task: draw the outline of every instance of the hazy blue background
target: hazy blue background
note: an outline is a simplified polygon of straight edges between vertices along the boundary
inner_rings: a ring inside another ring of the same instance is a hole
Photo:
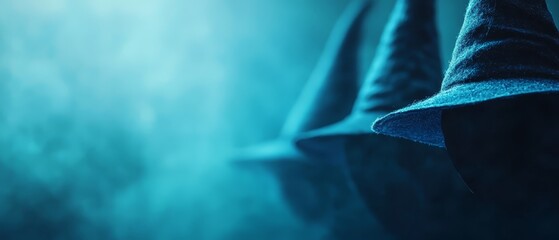
[[[227,160],[237,149],[275,138],[286,115],[318,59],[331,28],[348,1],[344,0],[118,0],[0,0],[0,238],[89,239],[317,239],[325,230],[318,226],[309,226],[295,218],[280,199],[278,190],[271,176],[237,171],[228,167]],[[438,1],[444,63],[448,61],[465,12],[466,0]],[[378,2],[369,20],[369,47],[363,58],[370,58],[394,1],[384,0]],[[559,11],[557,1],[549,1],[555,13]]]

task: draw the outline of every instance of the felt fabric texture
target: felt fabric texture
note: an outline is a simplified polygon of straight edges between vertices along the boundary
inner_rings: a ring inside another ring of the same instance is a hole
[[[349,138],[346,146],[349,160],[348,165],[355,184],[368,206],[386,229],[398,239],[500,239],[496,237],[498,224],[507,220],[495,214],[490,206],[478,202],[475,195],[469,191],[453,166],[452,161],[448,160],[445,150],[426,146],[422,144],[381,135],[360,135]]]
[[[411,140],[440,147],[446,147],[441,128],[441,111],[448,109],[497,99],[501,99],[530,94],[555,92],[559,91],[559,34],[544,0],[470,0],[463,25],[456,44],[451,62],[439,93],[429,98],[398,110],[376,120],[371,129],[378,133]]]
[[[557,239],[559,235],[559,228],[555,227],[559,221],[559,192],[557,188],[559,177],[557,173],[559,169],[557,142],[559,142],[559,94],[533,94],[504,100],[494,100],[442,113],[442,125],[448,152],[461,175],[480,201],[495,206],[500,215],[506,216],[507,221],[501,221],[501,229],[505,229],[507,234],[500,239]]]
[[[329,142],[340,141],[336,139],[354,135],[371,134],[370,123],[379,117],[392,111],[433,94],[439,89],[442,78],[442,72],[439,49],[439,43],[435,20],[435,0],[398,0],[383,33],[370,71],[360,90],[352,111],[344,120],[324,128],[302,134],[296,142],[297,146],[310,154],[319,155],[329,155],[338,150]]]
[[[373,120],[391,111],[433,94],[439,89],[443,77],[439,53],[438,39],[435,21],[435,1],[413,0],[398,0],[383,34],[371,72],[363,86],[352,112],[347,118],[339,123],[302,135],[296,143],[304,152],[319,157],[312,158],[323,161],[330,154],[339,154],[339,149],[336,145],[342,146],[344,155],[343,161],[335,162],[343,169],[347,169],[357,189],[367,205],[380,222],[395,239],[484,239],[492,232],[493,222],[499,222],[487,206],[477,206],[474,197],[463,182],[449,160],[445,151],[420,144],[370,133],[370,124]]]

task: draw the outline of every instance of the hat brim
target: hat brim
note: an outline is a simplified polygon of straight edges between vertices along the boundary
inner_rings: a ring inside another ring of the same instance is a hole
[[[308,132],[296,138],[295,145],[304,152],[310,155],[315,156],[331,155],[335,154],[339,155],[336,159],[343,162],[344,158],[342,153],[344,152],[345,141],[348,137],[360,135],[374,135],[370,128],[370,123],[378,118],[385,115],[385,113],[369,113],[367,114],[357,114],[351,115],[347,118],[337,123],[323,128]],[[321,157],[317,157],[317,159],[321,159]]]
[[[301,162],[305,161],[305,157],[294,145],[292,140],[286,139],[278,139],[247,148],[242,150],[233,157],[232,161],[234,165],[245,167],[250,167],[267,165],[271,165],[282,162]]]
[[[523,95],[543,93],[553,93],[559,91],[559,82],[555,80],[543,79],[506,79],[502,80],[495,80],[484,82],[480,82],[457,85],[441,92],[431,97],[381,117],[375,121],[371,128],[374,132],[382,134],[406,139],[426,144],[444,148],[445,144],[441,126],[441,114],[443,110],[459,107],[477,104],[488,101],[517,97]]]
[[[313,164],[318,162],[316,160],[319,158],[324,161],[318,161],[319,162],[327,163],[332,162],[338,162],[343,155],[341,151],[334,151],[328,154],[322,155],[311,155],[299,149],[295,144],[293,139],[279,139],[268,142],[244,149],[234,156],[232,160],[232,163],[237,166],[246,167],[278,166],[292,163],[301,164],[301,163],[308,164]]]

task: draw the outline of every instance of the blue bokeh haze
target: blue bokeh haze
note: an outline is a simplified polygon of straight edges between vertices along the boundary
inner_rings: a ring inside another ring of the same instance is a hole
[[[276,137],[288,112],[318,59],[332,27],[348,0],[266,0],[188,0],[184,1],[170,0],[0,0],[0,239],[11,239],[319,239],[327,229],[302,223],[285,206],[272,176],[265,174],[250,174],[230,168],[227,160],[236,150]],[[448,61],[465,12],[466,0],[438,1],[444,63]],[[394,1],[379,1],[367,23],[372,36],[379,36]],[[371,59],[378,39],[372,38],[363,54],[362,59]],[[559,4],[550,0],[551,10],[557,9]]]

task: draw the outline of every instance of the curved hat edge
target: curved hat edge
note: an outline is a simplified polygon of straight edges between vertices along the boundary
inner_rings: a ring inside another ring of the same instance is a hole
[[[374,134],[370,129],[370,123],[381,116],[387,115],[384,113],[368,113],[366,114],[350,115],[343,120],[328,126],[302,134],[295,139],[295,144],[299,149],[304,150],[307,143],[317,140],[328,138],[342,138],[357,135],[370,134]]]
[[[371,129],[376,133],[405,139],[426,144],[444,148],[445,144],[440,123],[441,114],[443,110],[477,104],[494,100],[500,100],[532,94],[542,94],[555,92],[559,92],[559,82],[555,80],[545,79],[501,79],[484,82],[469,83],[461,85],[457,85],[449,89],[440,92],[424,100],[417,102],[379,118],[372,124]],[[417,126],[422,123],[421,127]]]

